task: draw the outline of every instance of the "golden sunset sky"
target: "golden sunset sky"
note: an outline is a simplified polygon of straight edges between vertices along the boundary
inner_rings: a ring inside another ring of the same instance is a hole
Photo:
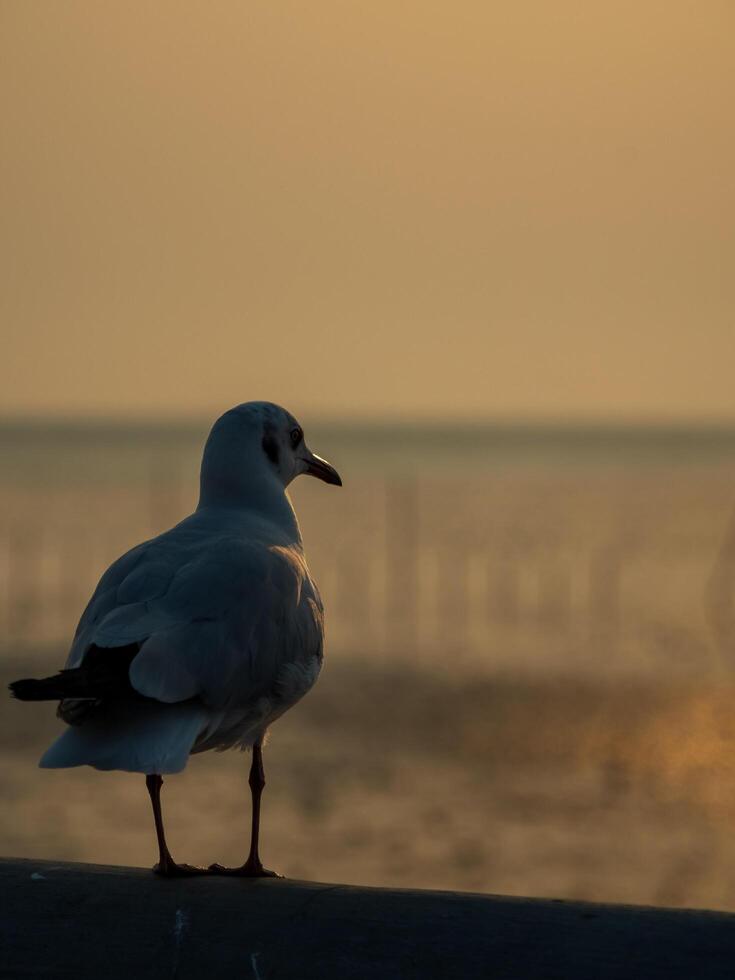
[[[2,202],[0,413],[137,417],[202,415],[257,396],[279,401],[303,416],[465,418],[735,419],[735,7],[731,0],[617,0],[466,2],[187,2],[4,0],[0,4],[0,194]]]

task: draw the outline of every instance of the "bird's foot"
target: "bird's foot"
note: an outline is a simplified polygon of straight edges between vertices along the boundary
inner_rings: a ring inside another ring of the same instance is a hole
[[[211,874],[228,876],[258,878],[262,877],[275,878],[281,878],[282,876],[274,871],[264,868],[260,861],[248,859],[244,865],[234,868],[226,867],[216,863],[209,866],[208,872]]]
[[[163,877],[188,877],[204,875],[209,873],[208,869],[187,864],[178,864],[171,859],[156,864],[152,869],[154,873]]]

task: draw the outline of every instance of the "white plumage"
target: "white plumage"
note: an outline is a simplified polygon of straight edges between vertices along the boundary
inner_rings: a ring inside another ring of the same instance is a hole
[[[339,484],[335,469],[308,450],[294,417],[273,404],[256,402],[239,406],[218,419],[209,436],[202,465],[200,502],[197,510],[174,528],[124,554],[105,572],[79,623],[66,667],[79,667],[90,648],[121,648],[135,643],[140,648],[130,664],[129,680],[133,690],[144,697],[104,701],[81,724],[67,729],[41,758],[40,766],[50,768],[84,765],[146,773],[173,773],[184,769],[190,752],[248,746],[261,740],[269,724],[301,698],[317,680],[323,655],[323,614],[321,598],[306,566],[299,526],[284,488],[302,471]]]

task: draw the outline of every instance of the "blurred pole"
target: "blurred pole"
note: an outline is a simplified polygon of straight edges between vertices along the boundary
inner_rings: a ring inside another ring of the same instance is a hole
[[[599,651],[609,654],[617,645],[620,627],[621,557],[618,548],[611,544],[600,549],[592,555],[589,570],[588,611],[589,637],[594,648],[591,653]]]
[[[438,577],[438,627],[439,637],[443,650],[456,656],[467,651],[469,599],[468,552],[464,542],[455,538],[451,543],[445,543],[439,554]]]
[[[704,602],[706,618],[719,656],[721,667],[729,667],[735,653],[735,609],[734,605],[735,587],[735,512],[733,510],[704,591]]]
[[[411,652],[415,650],[418,631],[419,601],[418,588],[419,524],[419,497],[417,480],[411,476],[387,481],[385,489],[386,611],[386,644],[388,651]]]
[[[49,593],[47,599],[51,624],[51,632],[48,639],[53,642],[66,641],[70,640],[68,621],[65,615],[65,583],[66,579],[65,570],[66,555],[63,536],[56,526],[51,548],[47,558],[51,571],[49,578]]]
[[[571,584],[569,571],[563,563],[552,557],[541,564],[538,580],[538,601],[536,613],[539,625],[553,628],[560,632],[565,631],[569,627],[571,608]]]
[[[519,614],[519,592],[517,564],[511,554],[506,554],[496,558],[491,558],[488,569],[488,612],[491,623],[498,622],[508,625],[517,625]]]
[[[9,641],[26,645],[31,643],[34,621],[43,614],[37,588],[38,554],[39,538],[28,527],[20,527],[12,530],[8,535],[7,548],[7,602],[8,606],[7,625],[7,636]]]
[[[58,594],[60,628],[66,641],[70,642],[77,624],[89,598],[95,583],[92,578],[101,570],[89,567],[94,560],[94,538],[88,527],[80,522],[68,529],[61,545],[60,574],[61,578]]]
[[[351,650],[363,656],[370,655],[376,643],[375,632],[375,625],[370,614],[370,605],[372,593],[371,580],[372,564],[359,546],[346,544],[337,551],[335,558],[336,574],[334,604],[337,621],[341,626],[341,632]]]

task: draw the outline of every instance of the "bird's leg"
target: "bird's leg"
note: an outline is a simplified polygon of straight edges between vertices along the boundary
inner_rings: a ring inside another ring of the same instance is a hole
[[[160,875],[169,877],[202,874],[206,873],[205,869],[185,864],[179,865],[173,859],[167,847],[164,832],[160,800],[160,795],[163,779],[159,774],[151,774],[146,776],[146,785],[151,799],[159,851],[159,861],[153,868],[154,872]]]
[[[252,761],[248,781],[251,789],[252,803],[252,818],[250,851],[247,859],[241,870],[256,876],[277,876],[275,872],[264,869],[259,857],[258,851],[260,818],[260,807],[262,792],[265,786],[265,778],[262,757],[262,749],[260,741],[253,744],[252,755]]]
[[[209,869],[212,873],[249,877],[279,877],[278,873],[264,868],[259,857],[258,849],[260,818],[260,804],[262,793],[265,783],[261,742],[259,741],[253,744],[252,759],[249,777],[252,799],[252,819],[250,851],[247,860],[240,868],[227,868],[217,864],[211,865]]]

